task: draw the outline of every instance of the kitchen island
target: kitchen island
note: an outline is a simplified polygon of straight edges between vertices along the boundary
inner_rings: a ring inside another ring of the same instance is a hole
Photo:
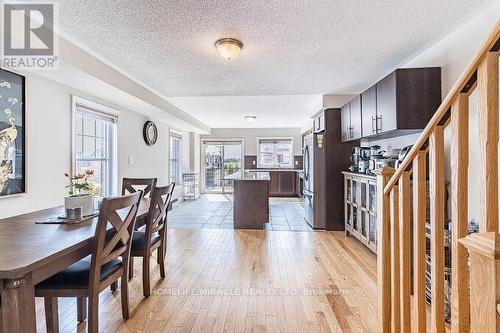
[[[233,220],[235,229],[262,229],[265,223],[269,223],[269,186],[270,176],[268,172],[238,172],[225,176],[223,180],[230,180],[234,182],[233,205]]]

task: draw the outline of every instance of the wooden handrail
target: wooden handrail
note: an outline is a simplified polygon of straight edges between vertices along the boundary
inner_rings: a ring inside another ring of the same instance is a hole
[[[451,107],[456,96],[463,91],[465,87],[469,88],[475,84],[475,79],[473,83],[470,79],[474,76],[481,61],[487,53],[491,51],[493,48],[498,47],[498,42],[500,38],[500,19],[496,24],[492,32],[481,48],[472,59],[464,71],[451,89],[434,115],[419,137],[414,145],[406,157],[384,189],[384,194],[388,195],[401,176],[404,170],[406,170],[414,159],[418,151],[422,149],[424,145],[428,140],[436,126],[440,124],[443,118]]]
[[[377,171],[377,265],[379,326],[382,332],[413,332],[424,333],[429,329],[434,333],[446,333],[446,320],[450,323],[452,332],[500,332],[500,318],[498,307],[500,303],[500,257],[499,206],[500,151],[499,99],[500,19],[488,38],[461,75],[421,134],[398,170],[383,168]],[[469,101],[473,91],[477,91],[477,137],[482,158],[475,161],[474,178],[480,188],[479,201],[481,216],[479,223],[479,233],[469,235],[469,163],[471,159],[469,152],[470,127],[469,120]],[[446,184],[445,161],[445,128],[451,126],[451,157],[451,199],[448,210],[446,198],[449,189]],[[431,300],[429,317],[427,306],[428,296]],[[410,255],[413,242],[413,261],[408,260]],[[410,285],[413,274],[413,291]],[[413,212],[413,224],[409,220]],[[411,312],[411,299],[414,304]]]

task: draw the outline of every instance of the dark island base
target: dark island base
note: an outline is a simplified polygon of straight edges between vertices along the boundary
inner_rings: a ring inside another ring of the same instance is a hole
[[[234,194],[233,211],[234,229],[263,229],[265,223],[269,223],[269,181],[254,181],[238,180],[234,182]]]

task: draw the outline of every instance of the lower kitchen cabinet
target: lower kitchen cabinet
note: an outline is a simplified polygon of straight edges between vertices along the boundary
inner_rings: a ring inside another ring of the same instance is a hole
[[[374,252],[376,252],[377,240],[376,215],[376,176],[346,172],[343,172],[344,176],[344,189],[345,211],[345,228],[346,234],[354,236]]]
[[[297,172],[293,171],[270,171],[269,196],[297,196]]]

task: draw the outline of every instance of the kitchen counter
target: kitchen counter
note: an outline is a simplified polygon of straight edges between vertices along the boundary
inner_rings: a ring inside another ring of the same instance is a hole
[[[269,223],[269,192],[270,174],[267,172],[238,172],[225,176],[223,180],[230,180],[234,182],[233,201],[233,220],[235,229],[263,229],[265,223]]]
[[[264,172],[259,170],[260,171],[247,172],[237,172],[224,177],[222,180],[234,180],[253,181],[268,181],[270,180],[270,176],[268,172]]]
[[[300,169],[263,169],[256,168],[252,169],[246,169],[247,171],[252,172],[301,172],[304,170]]]
[[[376,175],[367,174],[363,173],[347,171],[343,171],[342,174],[350,176],[359,177],[374,179],[376,179]]]

